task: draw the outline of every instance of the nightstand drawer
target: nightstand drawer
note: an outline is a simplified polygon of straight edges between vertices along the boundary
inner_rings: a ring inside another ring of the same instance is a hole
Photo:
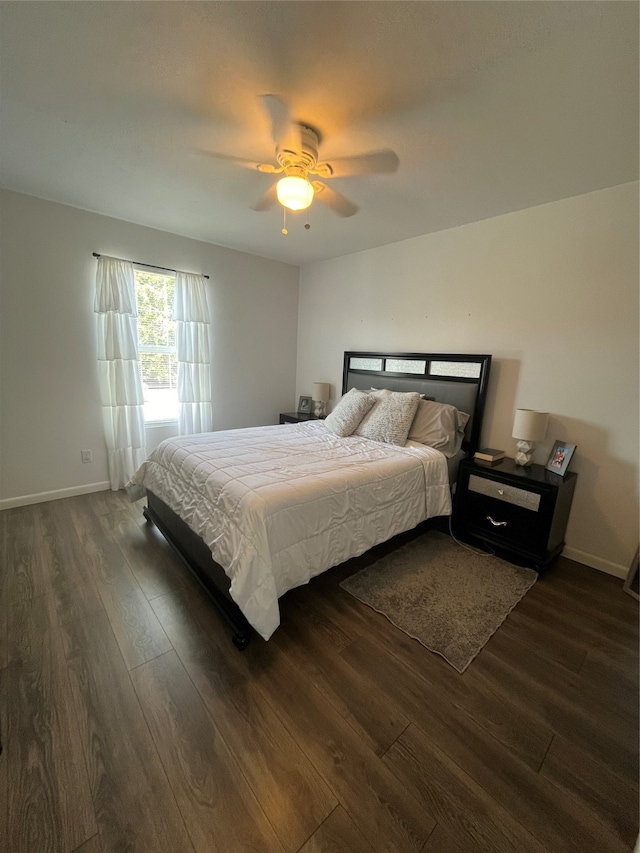
[[[501,540],[505,543],[517,543],[526,547],[532,547],[539,541],[544,534],[544,521],[538,512],[507,502],[502,499],[496,500],[485,495],[475,494],[469,491],[467,510],[467,522],[469,529],[486,535],[492,538]]]
[[[472,474],[469,477],[468,488],[470,492],[474,492],[483,495],[536,512],[539,510],[541,497],[539,493],[519,488]]]

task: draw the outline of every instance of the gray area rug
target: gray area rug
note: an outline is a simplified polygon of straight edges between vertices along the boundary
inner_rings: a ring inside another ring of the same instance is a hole
[[[341,582],[342,587],[367,605],[384,615],[396,626],[430,650],[442,656],[459,672],[463,672],[537,579],[537,573],[531,569],[518,567],[491,555],[480,555],[459,545],[448,536],[431,531]]]

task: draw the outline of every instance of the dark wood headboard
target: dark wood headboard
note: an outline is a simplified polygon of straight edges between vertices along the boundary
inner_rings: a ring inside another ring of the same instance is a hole
[[[374,388],[386,388],[396,391],[416,391],[439,402],[453,405],[458,409],[471,415],[465,430],[465,437],[462,448],[471,454],[479,447],[492,355],[437,353],[390,353],[347,351],[344,356],[342,395],[352,388],[367,390]]]

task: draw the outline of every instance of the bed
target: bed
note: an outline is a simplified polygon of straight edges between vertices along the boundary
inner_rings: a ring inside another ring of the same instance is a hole
[[[242,650],[255,631],[267,640],[279,624],[278,598],[316,575],[426,521],[451,513],[451,487],[460,457],[475,450],[479,442],[491,359],[490,355],[348,352],[344,354],[342,393],[345,399],[326,420],[198,434],[167,440],[157,447],[132,479],[133,497],[146,492],[145,518],[155,524],[203,586],[232,629],[232,641]],[[415,403],[419,394],[420,406],[459,410],[469,416],[456,446],[446,453],[411,438],[405,441],[401,430],[401,444],[371,439],[372,415],[380,410],[380,399]],[[355,433],[342,427],[339,415],[352,399],[372,408],[367,432],[367,414]]]

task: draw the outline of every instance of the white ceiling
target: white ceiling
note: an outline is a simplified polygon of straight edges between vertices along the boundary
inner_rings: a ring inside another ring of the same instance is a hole
[[[297,264],[365,249],[638,179],[638,4],[634,2],[315,2],[260,2],[1,2],[0,183],[3,187],[190,237]],[[316,202],[310,211],[311,230],[304,230],[304,213],[289,217],[289,236],[283,237],[281,207],[262,214],[249,209],[274,179],[227,162],[192,156],[195,148],[274,162],[268,120],[256,98],[274,92],[290,103],[295,117],[320,129],[322,160],[390,147],[397,152],[401,166],[396,174],[332,179],[331,185],[359,205],[359,214],[342,220]]]

